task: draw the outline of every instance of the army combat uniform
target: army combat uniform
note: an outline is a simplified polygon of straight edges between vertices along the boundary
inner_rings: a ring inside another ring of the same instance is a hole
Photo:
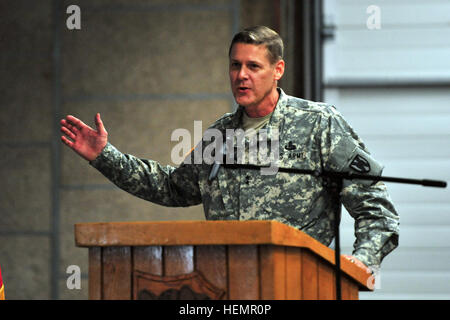
[[[334,238],[334,211],[339,199],[355,221],[355,240],[353,255],[371,268],[379,266],[383,258],[398,245],[399,218],[383,183],[359,180],[345,181],[340,194],[324,186],[324,179],[311,175],[279,172],[275,175],[263,175],[257,170],[220,168],[215,178],[208,180],[212,166],[203,162],[198,164],[185,162],[178,167],[164,166],[152,160],[139,159],[131,155],[123,154],[109,143],[91,164],[116,185],[126,191],[141,198],[165,206],[190,206],[203,203],[206,220],[276,220],[301,230],[328,246]],[[365,146],[342,116],[330,105],[308,101],[287,95],[279,88],[280,96],[278,102],[265,128],[269,140],[274,137],[275,129],[279,134],[279,160],[278,167],[314,170],[345,171],[355,154],[368,155]],[[223,132],[227,129],[235,129],[241,126],[243,107],[239,107],[235,112],[226,114],[210,126]],[[197,145],[207,146],[204,141]]]

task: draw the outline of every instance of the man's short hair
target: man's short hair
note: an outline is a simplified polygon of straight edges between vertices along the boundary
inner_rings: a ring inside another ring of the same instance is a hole
[[[242,43],[258,45],[265,45],[268,51],[269,61],[273,64],[282,59],[283,59],[283,53],[284,47],[283,42],[281,38],[278,33],[271,29],[265,26],[253,26],[245,29],[236,34],[233,38],[229,48],[229,56],[230,56],[232,48],[235,43]]]

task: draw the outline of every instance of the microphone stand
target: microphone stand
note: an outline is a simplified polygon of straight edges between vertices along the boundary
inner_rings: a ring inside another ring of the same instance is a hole
[[[432,180],[428,179],[413,179],[394,177],[378,176],[357,174],[349,172],[337,172],[317,170],[311,170],[291,168],[277,168],[279,173],[280,172],[299,174],[306,174],[318,177],[326,178],[326,184],[339,194],[343,184],[343,180],[362,180],[381,181],[408,184],[420,185],[430,187],[446,188],[447,184],[445,181]],[[335,214],[334,233],[335,231],[335,263],[336,297],[337,301],[342,299],[341,280],[341,268],[340,257],[341,253],[340,244],[340,230],[339,226],[341,217],[342,206],[340,201],[337,201],[336,205]],[[223,164],[216,162],[213,164],[209,180],[212,180],[216,176],[220,166],[221,165],[225,168],[232,169],[237,169],[258,170],[270,167],[264,166],[245,164],[226,164],[224,160]]]

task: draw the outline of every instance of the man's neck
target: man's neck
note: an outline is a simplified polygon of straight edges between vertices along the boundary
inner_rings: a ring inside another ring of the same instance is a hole
[[[272,90],[260,104],[253,106],[248,106],[244,109],[247,115],[251,118],[258,118],[263,117],[271,113],[272,113],[276,106],[279,98],[279,93],[277,89],[275,88],[276,89]]]

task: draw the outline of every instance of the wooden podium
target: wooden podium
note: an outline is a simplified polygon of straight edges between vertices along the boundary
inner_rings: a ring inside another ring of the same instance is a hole
[[[335,299],[334,251],[299,230],[275,221],[174,221],[172,222],[136,222],[84,223],[75,225],[75,239],[77,247],[89,247],[89,299],[231,299],[235,300],[252,299]],[[342,299],[358,299],[358,290],[371,290],[373,278],[366,271],[341,257],[342,283]]]

